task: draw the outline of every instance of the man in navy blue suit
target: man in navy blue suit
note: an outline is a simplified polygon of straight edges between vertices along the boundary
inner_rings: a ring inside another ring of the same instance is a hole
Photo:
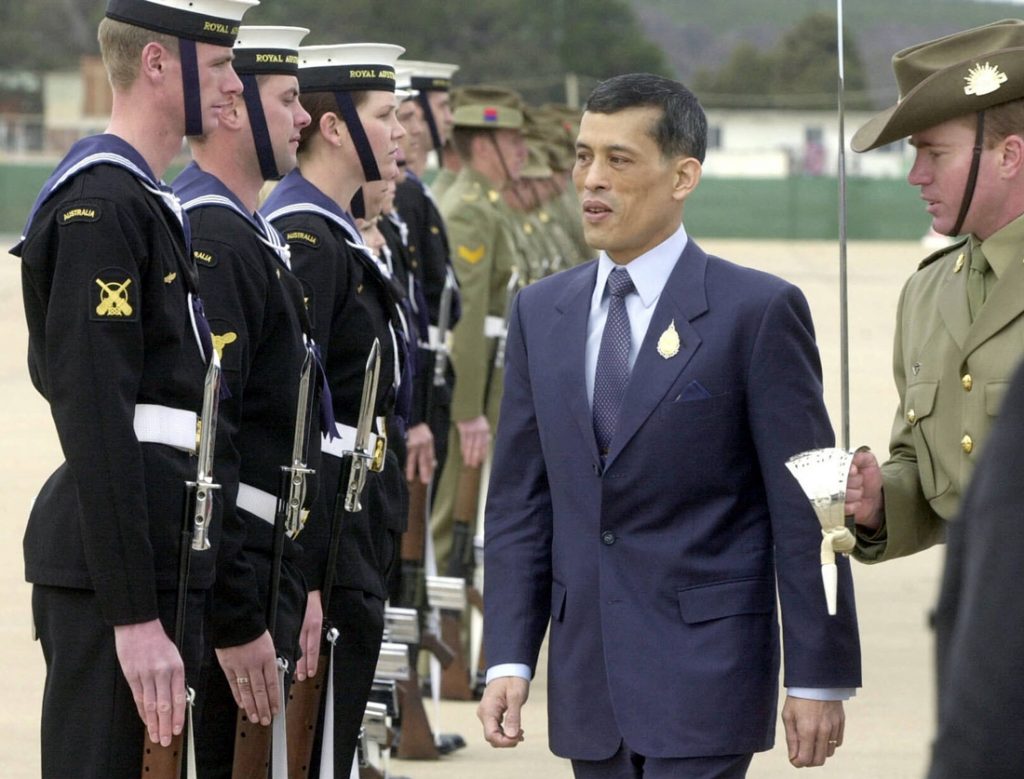
[[[530,285],[517,297],[509,328],[504,393],[486,516],[485,652],[491,665],[479,715],[488,741],[495,747],[513,747],[522,739],[521,712],[549,622],[549,730],[551,751],[571,759],[576,777],[723,778],[744,777],[754,753],[773,746],[779,682],[781,604],[787,696],[782,715],[793,766],[822,765],[843,742],[843,701],[860,685],[860,653],[849,564],[840,560],[838,615],[829,617],[819,574],[820,528],[809,502],[784,462],[797,452],[834,445],[822,395],[821,372],[809,309],[801,291],[780,279],[706,255],[682,227],[683,204],[699,184],[706,142],[706,120],[697,99],[680,83],[644,73],[605,80],[589,97],[579,133],[574,174],[588,244],[601,251],[598,259]]]

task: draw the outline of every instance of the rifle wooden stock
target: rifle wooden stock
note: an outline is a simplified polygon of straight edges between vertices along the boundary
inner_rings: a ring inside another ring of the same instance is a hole
[[[171,745],[164,747],[158,743],[154,744],[149,740],[148,735],[144,736],[145,742],[143,752],[142,771],[141,776],[147,779],[180,779],[184,747],[184,740],[183,733],[172,737]]]
[[[418,675],[415,668],[411,666],[408,680],[397,681],[397,686],[401,716],[401,734],[398,745],[398,758],[403,759],[436,760],[440,755],[424,708]]]
[[[313,746],[321,699],[326,686],[326,676],[328,665],[328,655],[320,654],[318,672],[316,676],[300,681],[296,680],[291,684],[287,705],[288,779],[307,779],[311,762]]]
[[[436,658],[443,668],[447,668],[452,663],[455,658],[455,653],[437,634],[427,631],[421,631],[420,642],[420,647],[429,652]]]
[[[407,482],[409,495],[408,524],[401,543],[401,560],[422,562],[424,558],[424,546],[425,542],[428,486],[417,479]]]
[[[469,684],[469,669],[463,646],[461,625],[462,621],[462,612],[447,610],[441,610],[441,640],[452,649],[453,655],[451,663],[446,667],[442,669],[441,680],[441,694],[443,698],[450,700],[472,700],[472,690]]]
[[[257,779],[267,776],[269,771],[272,727],[251,723],[243,710],[239,710],[236,732],[232,771],[232,779]],[[274,779],[284,779],[275,776]]]

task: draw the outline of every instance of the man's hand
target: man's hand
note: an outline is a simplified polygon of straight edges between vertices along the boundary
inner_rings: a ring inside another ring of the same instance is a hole
[[[434,438],[430,427],[423,422],[408,429],[406,436],[407,457],[406,462],[406,482],[412,482],[418,479],[421,484],[429,484],[433,478],[436,461]]]
[[[303,681],[308,677],[313,677],[317,673],[320,650],[323,616],[320,590],[308,592],[306,608],[301,630],[299,643],[302,655],[296,663],[295,678],[299,681]]]
[[[790,763],[795,767],[822,766],[843,742],[845,718],[842,701],[820,701],[786,696],[782,717],[785,728]]]
[[[498,677],[487,684],[477,711],[477,715],[483,725],[485,739],[494,747],[499,748],[514,747],[525,738],[521,725],[521,708],[528,698],[529,690],[529,681],[519,677]]]
[[[120,666],[132,691],[139,715],[146,727],[151,741],[169,747],[173,735],[180,734],[184,725],[187,693],[186,693],[184,664],[178,651],[158,620],[114,627],[115,645]]]
[[[478,467],[482,465],[487,456],[491,440],[491,434],[489,422],[485,414],[462,422],[456,422],[460,440],[460,448],[463,464],[468,467]]]
[[[871,530],[877,530],[882,524],[884,513],[884,499],[882,489],[882,474],[877,460],[872,452],[865,450],[854,453],[848,477],[844,510],[847,515],[853,515],[856,524]]]
[[[250,722],[270,725],[272,717],[278,713],[281,707],[281,694],[278,678],[275,647],[267,630],[256,639],[243,645],[215,649],[217,658],[228,681],[236,704],[245,711]]]

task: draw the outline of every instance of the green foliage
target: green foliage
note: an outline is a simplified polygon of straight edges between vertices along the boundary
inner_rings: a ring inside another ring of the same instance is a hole
[[[385,4],[363,0],[347,0],[343,3],[320,0],[266,0],[245,15],[244,23],[298,25],[312,29],[304,44],[327,44],[361,41],[393,42],[407,47],[406,58],[460,63],[457,79],[460,83],[491,82],[518,88],[531,103],[564,99],[564,73],[573,71],[595,79],[621,72],[640,70],[671,73],[662,51],[647,39],[628,0],[443,0],[392,0]],[[71,69],[82,54],[96,54],[95,30],[107,0],[5,0],[0,5],[0,69]]]
[[[838,58],[835,15],[823,12],[814,12],[804,18],[781,38],[774,48],[764,53],[749,43],[740,43],[724,67],[716,72],[700,71],[695,81],[695,88],[705,104],[711,106],[754,105],[785,108],[828,108],[835,104],[838,79]],[[866,81],[861,57],[849,31],[844,30],[844,82],[850,108],[867,108]]]

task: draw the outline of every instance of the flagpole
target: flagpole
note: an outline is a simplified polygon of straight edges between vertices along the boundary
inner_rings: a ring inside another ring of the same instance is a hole
[[[847,198],[846,181],[844,107],[845,79],[844,75],[843,10],[843,0],[836,0],[837,16],[837,32],[838,74],[837,94],[838,122],[838,195],[840,326],[840,373],[841,395],[841,442],[843,448],[849,449],[850,443],[849,353],[847,269]]]

